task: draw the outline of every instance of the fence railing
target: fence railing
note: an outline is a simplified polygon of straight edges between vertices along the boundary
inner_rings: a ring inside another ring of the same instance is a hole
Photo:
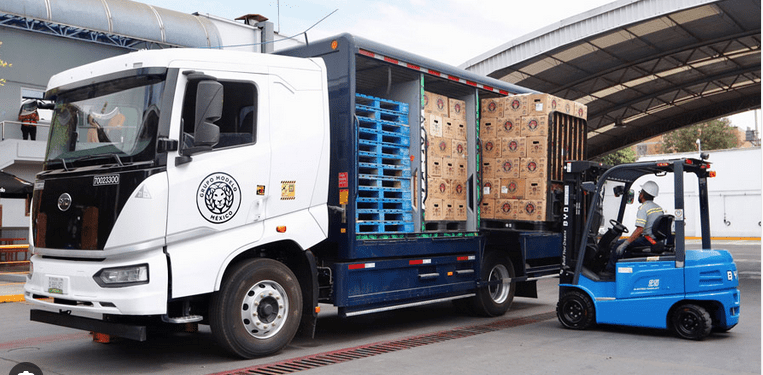
[[[22,122],[18,121],[7,120],[5,121],[0,121],[0,136],[2,140],[9,139],[23,139],[21,128]],[[50,126],[50,122],[38,122],[36,125],[37,129],[36,140],[45,142],[47,140]]]

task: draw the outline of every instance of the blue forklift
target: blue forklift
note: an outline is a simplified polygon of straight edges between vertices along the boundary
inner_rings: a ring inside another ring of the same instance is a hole
[[[562,270],[560,275],[559,298],[556,311],[559,320],[565,328],[583,330],[598,324],[609,324],[673,330],[680,338],[702,341],[712,330],[727,331],[739,322],[740,306],[739,282],[736,266],[729,251],[713,249],[711,245],[708,205],[707,178],[715,176],[704,153],[701,160],[691,158],[623,164],[612,167],[588,161],[568,162],[565,166],[562,233]],[[675,198],[673,214],[662,214],[653,225],[653,245],[632,250],[631,255],[617,261],[614,276],[603,272],[616,241],[629,230],[622,224],[627,205],[633,202],[633,186],[640,177],[670,179],[672,174]],[[702,238],[702,250],[686,250],[685,238],[684,179],[693,173],[698,181],[699,208],[687,211],[699,214]]]

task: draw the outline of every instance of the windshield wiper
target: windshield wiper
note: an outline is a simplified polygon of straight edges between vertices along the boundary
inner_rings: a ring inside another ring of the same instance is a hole
[[[114,159],[119,166],[122,167],[124,166],[123,162],[122,162],[120,157],[116,154],[111,153],[113,154],[105,154],[91,155],[85,156],[78,158],[72,160],[72,163],[76,163],[76,162],[93,160],[100,159]]]

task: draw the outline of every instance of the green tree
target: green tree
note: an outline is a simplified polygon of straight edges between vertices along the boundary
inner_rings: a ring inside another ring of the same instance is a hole
[[[610,153],[598,158],[598,161],[604,164],[611,165],[615,165],[635,162],[636,158],[636,153],[632,148],[628,147]]]
[[[739,146],[739,141],[736,134],[736,128],[732,126],[731,121],[727,118],[710,121],[711,122],[697,124],[678,129],[670,133],[666,134],[663,138],[662,152],[667,153],[698,151],[696,141],[700,138],[702,150],[711,150],[735,148]]]
[[[0,67],[10,67],[13,65],[1,59],[0,60]],[[7,81],[3,78],[0,78],[0,86],[4,86],[4,85],[6,82]],[[2,42],[0,42],[0,46],[2,46]]]

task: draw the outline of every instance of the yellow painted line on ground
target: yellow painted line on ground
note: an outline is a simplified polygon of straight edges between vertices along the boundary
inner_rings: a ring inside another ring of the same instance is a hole
[[[17,302],[21,302],[25,300],[23,294],[20,294],[16,295],[8,295],[0,296],[0,303]]]

